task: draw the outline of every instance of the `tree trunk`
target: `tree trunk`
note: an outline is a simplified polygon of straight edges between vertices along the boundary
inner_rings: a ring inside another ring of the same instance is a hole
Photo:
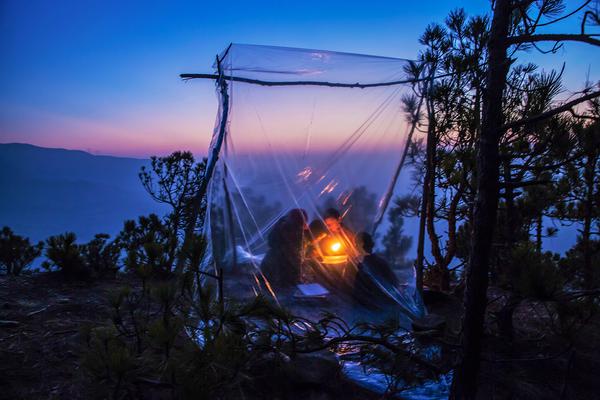
[[[504,181],[506,184],[504,197],[506,202],[506,222],[505,239],[509,246],[516,242],[520,239],[517,234],[517,218],[515,206],[515,197],[516,197],[512,183],[512,173],[510,165],[510,160],[506,159],[503,163],[503,173]]]
[[[537,217],[536,226],[536,250],[538,254],[541,254],[542,248],[542,241],[543,221],[543,216],[541,212],[540,212]]]
[[[521,297],[515,294],[511,293],[502,308],[497,312],[495,314],[500,335],[509,341],[512,341],[514,337],[513,319],[514,313],[517,308],[521,302]]]
[[[477,392],[477,380],[479,372],[484,320],[487,301],[487,290],[490,255],[497,212],[499,188],[499,127],[503,125],[502,102],[509,64],[507,57],[507,38],[509,30],[511,7],[511,0],[496,0],[488,46],[486,89],[483,98],[483,112],[481,136],[478,140],[477,159],[477,193],[475,203],[473,233],[468,267],[464,302],[465,312],[463,320],[462,348],[463,352],[462,359],[454,374],[451,399],[475,399]]]
[[[588,154],[585,166],[584,173],[586,192],[586,198],[584,202],[584,216],[582,235],[582,246],[584,265],[584,286],[587,288],[593,288],[594,275],[592,267],[592,262],[590,241],[592,220],[592,211],[594,204],[594,176],[596,168],[596,158],[595,154]],[[596,152],[595,148],[592,152]]]
[[[425,178],[423,186],[423,191],[422,195],[421,204],[418,239],[417,252],[417,258],[415,263],[416,283],[416,287],[418,291],[422,294],[423,290],[423,280],[424,258],[424,249],[425,227],[425,223],[427,204],[427,181]]]
[[[426,167],[423,185],[421,204],[419,229],[416,268],[416,285],[418,290],[422,293],[423,285],[424,253],[424,248],[425,232],[428,215],[429,205],[431,198],[432,187],[431,182],[434,178],[433,167],[433,160],[435,149],[435,117],[433,113],[433,107],[431,99],[432,83],[430,82],[426,87],[426,107],[428,115],[428,130],[426,148]],[[432,71],[435,69],[432,65]],[[433,72],[429,75],[433,76]]]
[[[427,188],[426,195],[425,219],[427,231],[431,244],[431,250],[438,267],[440,266],[441,256],[439,246],[439,240],[435,232],[434,222],[435,220],[435,181],[436,159],[436,123],[433,100],[430,94],[433,89],[433,85],[430,85],[427,101],[428,119],[428,125],[426,149],[426,170],[424,188]]]

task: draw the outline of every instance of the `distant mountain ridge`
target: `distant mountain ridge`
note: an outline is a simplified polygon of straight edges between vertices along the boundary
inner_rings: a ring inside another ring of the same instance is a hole
[[[16,233],[29,237],[35,241],[45,239],[49,236],[69,231],[75,232],[81,242],[87,241],[97,233],[107,233],[113,236],[121,230],[124,220],[152,213],[164,213],[164,207],[153,201],[143,188],[138,178],[140,167],[149,165],[149,160],[108,156],[97,156],[83,151],[47,148],[27,144],[11,143],[0,145],[0,226],[10,226]]]

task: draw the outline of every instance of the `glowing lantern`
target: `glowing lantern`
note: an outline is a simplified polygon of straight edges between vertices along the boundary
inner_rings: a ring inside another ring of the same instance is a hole
[[[340,240],[335,238],[328,241],[324,249],[323,262],[325,264],[342,264],[348,262],[348,255],[344,251],[344,246]]]

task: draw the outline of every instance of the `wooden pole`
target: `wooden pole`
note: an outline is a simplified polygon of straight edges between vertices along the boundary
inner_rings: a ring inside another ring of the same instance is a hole
[[[209,74],[183,73],[185,74],[180,74],[180,77],[185,80],[192,79],[211,79],[216,80],[223,79],[229,81],[253,84],[264,86],[322,86],[344,88],[358,88],[362,89],[367,88],[391,86],[424,81],[430,79],[430,77],[415,79],[400,80],[387,82],[381,82],[368,84],[354,83],[342,83],[319,81],[266,81],[255,79],[232,76],[227,75]],[[452,72],[434,77],[436,79],[452,75]]]
[[[382,221],[391,199],[398,179],[401,171],[403,168],[416,126],[419,120],[420,112],[423,101],[423,96],[421,96],[416,110],[412,117],[412,125],[407,138],[403,152],[394,174],[382,201],[382,204],[374,222],[372,232],[373,236]]]
[[[229,226],[230,227],[229,232],[230,245],[232,248],[232,264],[234,271],[237,265],[237,252],[236,250],[237,246],[235,236],[235,226],[233,216],[233,208],[230,194],[226,180],[227,173],[227,169],[225,166],[225,175],[223,178],[223,186],[225,194],[226,209],[226,213]]]
[[[226,133],[229,111],[229,99],[228,86],[226,78],[222,73],[221,65],[221,61],[217,56],[217,64],[219,75],[216,75],[217,83],[219,86],[222,105],[221,116],[218,135],[213,147],[210,159],[208,160],[204,175],[200,186],[193,201],[193,207],[191,216],[185,231],[184,242],[184,246],[191,240],[199,216],[201,212],[202,202],[205,198],[209,183],[211,179],[219,157]],[[183,257],[180,257],[175,271],[179,273],[183,271]]]

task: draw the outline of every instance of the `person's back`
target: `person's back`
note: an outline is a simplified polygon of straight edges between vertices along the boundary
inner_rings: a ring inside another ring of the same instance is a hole
[[[386,260],[373,252],[374,243],[372,237],[367,232],[362,232],[357,235],[357,248],[362,252],[363,257],[361,261],[358,265],[358,271],[355,282],[353,296],[356,302],[370,308],[379,308],[396,303],[388,294],[390,288],[398,285],[398,279],[389,265]]]
[[[299,283],[303,248],[303,239],[306,222],[306,213],[300,209],[294,209],[289,212],[277,222],[269,234],[268,239],[269,249],[261,264],[261,270],[271,285],[282,287],[288,287]]]
[[[361,262],[362,266],[367,268],[372,275],[383,283],[395,286],[398,284],[398,279],[397,277],[385,259],[374,253],[372,253],[364,256],[363,260]]]

